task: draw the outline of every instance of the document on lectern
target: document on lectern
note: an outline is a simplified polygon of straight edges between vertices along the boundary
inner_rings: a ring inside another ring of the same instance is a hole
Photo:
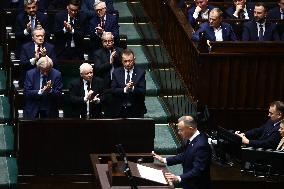
[[[163,173],[162,170],[160,170],[149,167],[138,164],[137,165],[137,166],[140,176],[143,178],[153,181],[164,184],[167,184],[167,182]]]

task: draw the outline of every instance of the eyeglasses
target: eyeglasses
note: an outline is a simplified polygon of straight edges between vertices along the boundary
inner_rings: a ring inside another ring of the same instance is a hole
[[[110,43],[114,43],[114,41],[112,40],[103,40],[103,43],[107,43],[106,44]]]

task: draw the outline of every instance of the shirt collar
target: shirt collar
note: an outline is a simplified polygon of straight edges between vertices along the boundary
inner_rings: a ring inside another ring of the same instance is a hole
[[[279,121],[274,123],[273,126],[275,126],[281,122],[282,120]]]
[[[198,136],[200,133],[197,129],[196,131],[193,135],[193,136],[190,137],[189,141],[192,142],[194,138]]]

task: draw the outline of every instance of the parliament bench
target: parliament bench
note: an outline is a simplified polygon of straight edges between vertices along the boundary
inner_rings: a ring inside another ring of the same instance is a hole
[[[17,178],[18,174],[17,167],[17,162],[15,158],[5,157],[0,157],[0,188],[3,189],[16,189],[17,187]]]
[[[8,156],[13,154],[14,150],[14,141],[13,126],[6,124],[0,124],[0,156]]]

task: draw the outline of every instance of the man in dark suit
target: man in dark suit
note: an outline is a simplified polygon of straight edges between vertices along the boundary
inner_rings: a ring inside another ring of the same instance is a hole
[[[272,23],[268,20],[266,18],[267,14],[267,10],[264,4],[262,3],[257,3],[255,4],[254,13],[254,20],[246,22],[243,27],[242,40],[245,41],[271,41],[280,40],[279,35],[276,28],[276,24]]]
[[[23,45],[21,51],[20,60],[21,70],[22,74],[21,75],[20,86],[22,86],[21,84],[23,80],[24,82],[24,76],[26,75],[26,71],[35,67],[38,60],[40,58],[46,55],[48,55],[52,60],[55,66],[57,63],[56,55],[55,52],[54,47],[51,43],[45,42],[45,30],[39,26],[36,26],[38,27],[34,29],[32,33],[32,42],[29,42]]]
[[[101,37],[104,31],[105,32],[110,32],[114,35],[115,42],[117,42],[119,38],[119,29],[118,20],[116,16],[111,14],[106,13],[106,3],[101,1],[97,1],[94,7],[96,14],[90,21],[89,26],[89,33],[92,41],[93,49],[97,49],[101,47],[102,46],[101,41]]]
[[[103,47],[99,49],[94,52],[93,58],[90,59],[94,61],[94,65],[96,72],[96,76],[97,76],[103,79],[107,89],[111,88],[111,86],[112,74],[115,68],[122,67],[121,58],[121,53],[122,49],[114,46],[114,37],[111,32],[104,32],[102,35],[102,41]],[[111,117],[112,113],[113,105],[113,100],[114,100],[111,93],[107,93],[104,95],[105,101],[103,108],[104,113],[105,117]]]
[[[194,41],[200,41],[200,33],[204,33],[204,37],[210,42],[211,41],[234,41],[237,39],[235,34],[230,24],[223,22],[222,21],[222,11],[218,8],[214,8],[210,11],[209,16],[209,22],[208,22],[201,24],[199,29],[193,34],[192,39]]]
[[[267,19],[279,19],[284,20],[284,0],[279,0],[278,3],[279,6],[273,8],[268,11]]]
[[[195,0],[195,6],[192,6],[188,11],[188,21],[191,25],[194,28],[198,28],[197,22],[196,21],[197,19],[201,19],[208,20],[209,14],[209,12],[215,7],[211,5],[208,5],[208,0]]]
[[[94,5],[98,3],[96,2],[99,0],[82,0],[81,9],[83,11],[87,14],[89,18],[91,18],[95,16],[96,16],[96,12],[94,10]],[[112,14],[114,13],[113,0],[105,0],[106,5],[106,9],[107,13]]]
[[[239,132],[241,131],[236,131],[235,134],[236,134],[242,138],[242,143],[248,146],[254,147],[256,148],[275,149],[280,141],[281,137],[279,132],[278,131],[280,127],[280,123],[282,119],[283,121],[284,115],[284,106],[283,102],[279,101],[275,101],[271,103],[270,104],[269,111],[268,115],[270,118],[265,124],[258,128],[253,129],[248,131],[244,133]]]
[[[233,0],[233,4],[235,5],[229,7],[226,11],[227,17],[230,19],[247,19],[245,20],[253,19],[254,13],[254,7],[251,3],[247,3],[246,0]]]
[[[72,107],[76,107],[76,108],[72,110],[72,117],[89,118],[102,118],[102,108],[101,101],[104,99],[100,99],[103,94],[105,86],[105,85],[102,79],[97,77],[94,77],[94,74],[93,69],[91,65],[87,63],[83,63],[80,67],[80,72],[81,78],[75,80],[70,83],[70,88],[69,86],[70,94],[70,99],[72,106]]]
[[[178,164],[182,164],[183,169],[183,173],[179,176],[175,175],[171,173],[164,173],[169,183],[178,182],[181,184],[184,189],[210,189],[211,187],[210,169],[211,159],[211,149],[208,143],[208,140],[206,136],[198,131],[196,122],[193,117],[189,116],[184,116],[178,119],[178,132],[179,134],[186,144],[185,151],[173,157],[163,158],[153,152],[154,158],[158,159],[160,162],[165,163],[170,166]]]
[[[25,1],[24,10],[25,11],[20,11],[16,18],[15,25],[13,28],[17,42],[18,42],[16,52],[16,57],[19,57],[20,50],[23,44],[31,41],[32,37],[31,36],[32,31],[39,25],[44,28],[46,32],[46,36],[48,36],[48,26],[47,28],[48,23],[47,16],[43,13],[38,11],[38,7],[37,2],[36,0],[28,0],[30,1]]]
[[[123,50],[121,54],[121,58],[123,66],[114,70],[111,84],[112,90],[113,95],[115,99],[113,105],[114,113],[113,117],[120,117],[124,118],[135,117],[143,117],[146,112],[145,99],[146,88],[145,71],[135,66],[135,60],[134,53],[130,50]]]
[[[76,0],[69,0],[67,7],[67,9],[57,13],[55,17],[55,46],[58,59],[77,59],[84,60],[83,44],[83,40],[86,34],[87,18],[86,14],[80,11],[79,12],[80,5],[80,1]]]
[[[61,95],[61,91],[63,86],[62,82],[61,73],[52,67],[53,65],[52,60],[47,56],[40,58],[37,62],[37,67],[28,71],[25,78],[24,87],[25,106],[24,109],[24,118],[28,119],[41,118],[58,118],[58,100]]]
[[[101,37],[102,41],[103,47],[95,51],[93,55],[93,58],[90,59],[94,61],[94,65],[96,72],[96,76],[103,78],[105,83],[107,87],[110,87],[112,78],[112,73],[114,69],[122,66],[121,59],[121,53],[122,49],[114,46],[114,37],[111,32],[104,32]]]

